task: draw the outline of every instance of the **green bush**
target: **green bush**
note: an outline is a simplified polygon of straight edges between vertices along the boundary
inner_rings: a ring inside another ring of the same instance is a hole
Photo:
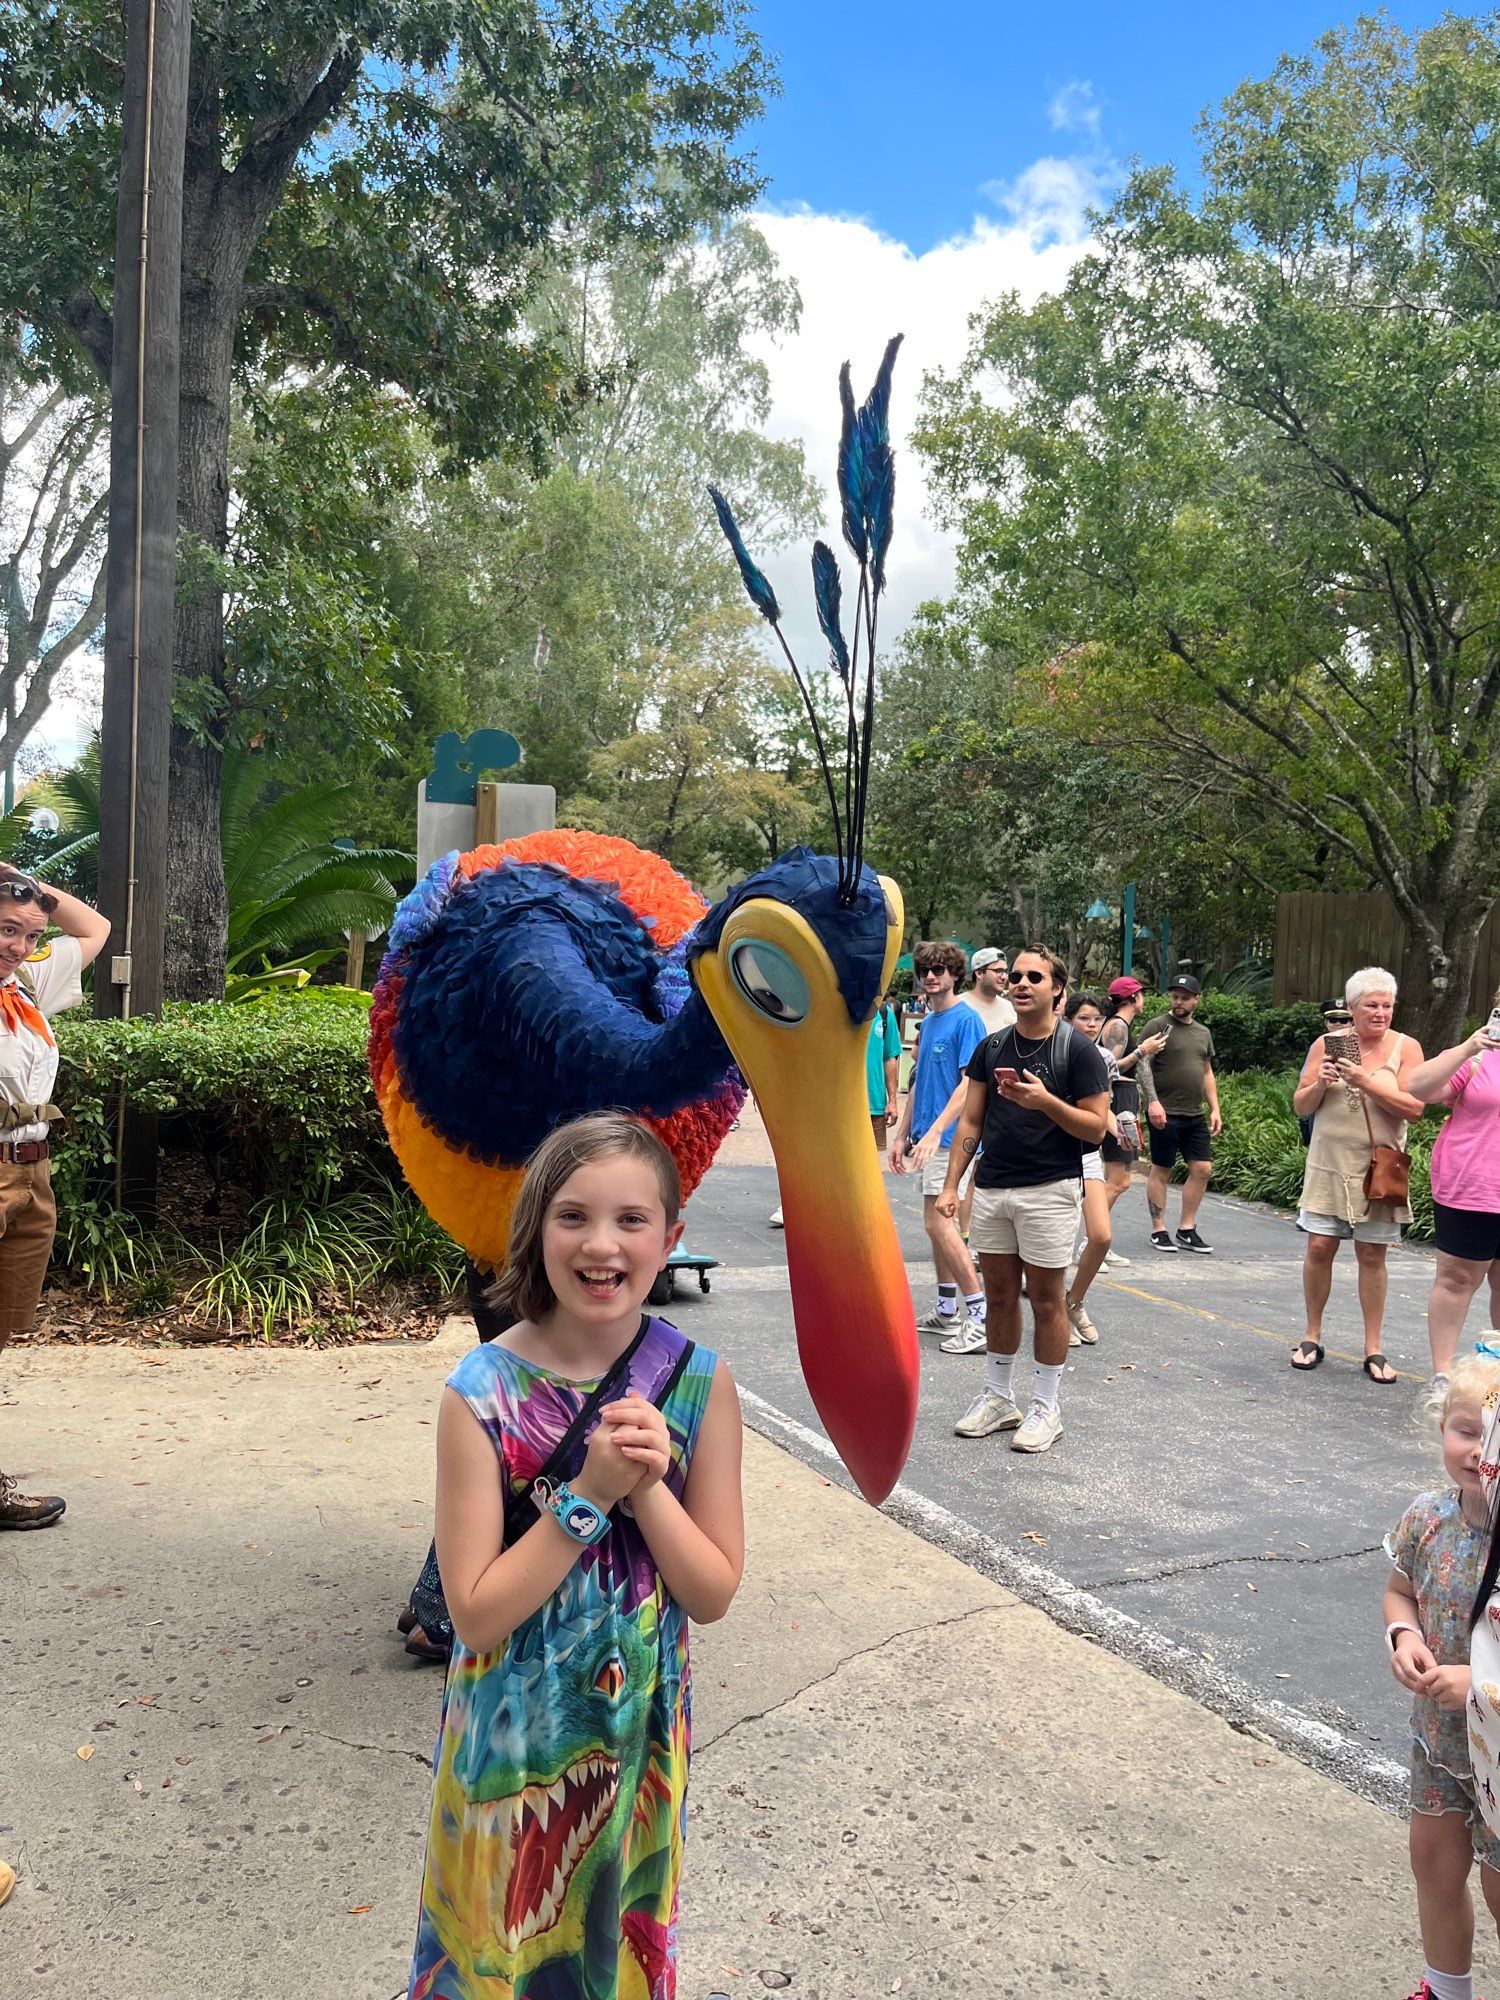
[[[138,1109],[157,1112],[164,1122],[164,1143],[194,1144],[208,1160],[232,1159],[235,1176],[256,1196],[295,1187],[312,1195],[359,1177],[389,1178],[393,1170],[366,1068],[367,1010],[339,999],[338,990],[309,987],[297,993],[266,995],[252,1004],[200,1003],[170,1007],[162,1017],[124,1022],[62,1017],[58,1024],[60,1063],[55,1099],[70,1121],[59,1155],[57,1179],[60,1206],[76,1206],[99,1197],[115,1166],[115,1116],[122,1088]]]
[[[58,1021],[60,1064],[55,1099],[67,1117],[53,1161],[59,1208],[56,1265],[105,1298],[120,1295],[132,1314],[158,1314],[177,1304],[198,1320],[272,1336],[349,1320],[353,1305],[386,1287],[418,1285],[446,1296],[461,1280],[463,1254],[410,1196],[387,1144],[367,1072],[368,998],[339,988],[308,987],[232,1003],[171,1006],[161,1019],[109,1022],[64,1017]],[[122,1090],[135,1108],[158,1114],[162,1164],[158,1224],[148,1231],[115,1205],[116,1120]]]
[[[1236,993],[1209,992],[1202,997],[1195,1017],[1210,1029],[1214,1039],[1217,1073],[1277,1069],[1290,1062],[1300,1065],[1312,1041],[1325,1030],[1320,1008],[1308,1003],[1276,1008]],[[1149,1019],[1168,1011],[1166,995],[1152,995],[1143,1006],[1143,1018]]]
[[[1300,1067],[1277,1072],[1248,1072],[1221,1076],[1219,1093],[1225,1128],[1214,1146],[1214,1189],[1290,1209],[1298,1206],[1307,1153],[1291,1102]],[[1408,1132],[1408,1150],[1412,1153],[1411,1202],[1414,1220],[1405,1233],[1413,1239],[1430,1239],[1434,1230],[1429,1176],[1432,1146],[1442,1120],[1431,1112]]]

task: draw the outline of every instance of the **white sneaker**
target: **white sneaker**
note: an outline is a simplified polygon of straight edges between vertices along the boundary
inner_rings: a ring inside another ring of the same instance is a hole
[[[1061,1437],[1063,1428],[1059,1412],[1034,1401],[1011,1442],[1011,1448],[1016,1451],[1036,1454],[1047,1451]]]
[[[956,1312],[944,1314],[936,1305],[916,1321],[918,1333],[950,1335],[959,1327],[959,1316]]]
[[[941,1352],[947,1354],[970,1355],[986,1351],[987,1343],[983,1321],[967,1313],[958,1327],[938,1345]]]
[[[1106,1255],[1101,1265],[1101,1270],[1107,1272],[1113,1269],[1127,1269],[1131,1267],[1133,1261],[1122,1253],[1112,1248]]]
[[[778,1204],[768,1219],[769,1225],[774,1228],[784,1228],[782,1205]]]
[[[1011,1399],[986,1386],[955,1425],[955,1435],[967,1438],[979,1438],[1020,1426],[1022,1421],[1021,1411]]]

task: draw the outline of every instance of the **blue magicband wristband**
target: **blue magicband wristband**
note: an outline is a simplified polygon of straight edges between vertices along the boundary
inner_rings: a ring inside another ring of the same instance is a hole
[[[546,1480],[538,1480],[534,1489],[535,1503],[540,1511],[550,1512],[570,1539],[586,1547],[599,1542],[609,1530],[610,1522],[608,1513],[574,1492],[565,1481],[554,1487]]]

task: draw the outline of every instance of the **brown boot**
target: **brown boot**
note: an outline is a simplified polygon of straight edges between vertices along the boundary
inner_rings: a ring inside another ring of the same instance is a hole
[[[65,1500],[56,1496],[23,1496],[12,1478],[0,1472],[0,1530],[23,1530],[47,1527],[55,1523],[65,1511]]]

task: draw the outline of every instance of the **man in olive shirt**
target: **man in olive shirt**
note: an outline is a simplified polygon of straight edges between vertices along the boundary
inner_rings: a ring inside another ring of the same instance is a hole
[[[1211,1255],[1211,1248],[1196,1230],[1197,1215],[1212,1172],[1211,1141],[1223,1129],[1213,1062],[1215,1051],[1210,1031],[1194,1019],[1201,993],[1199,982],[1189,974],[1179,974],[1169,982],[1170,1016],[1157,1025],[1168,1033],[1166,1046],[1150,1059],[1139,1062],[1137,1072],[1150,1126],[1151,1169],[1147,1188],[1153,1248],[1171,1254],[1181,1249]],[[1180,1224],[1174,1241],[1166,1226],[1166,1205],[1171,1172],[1180,1153],[1188,1167],[1182,1193]]]

